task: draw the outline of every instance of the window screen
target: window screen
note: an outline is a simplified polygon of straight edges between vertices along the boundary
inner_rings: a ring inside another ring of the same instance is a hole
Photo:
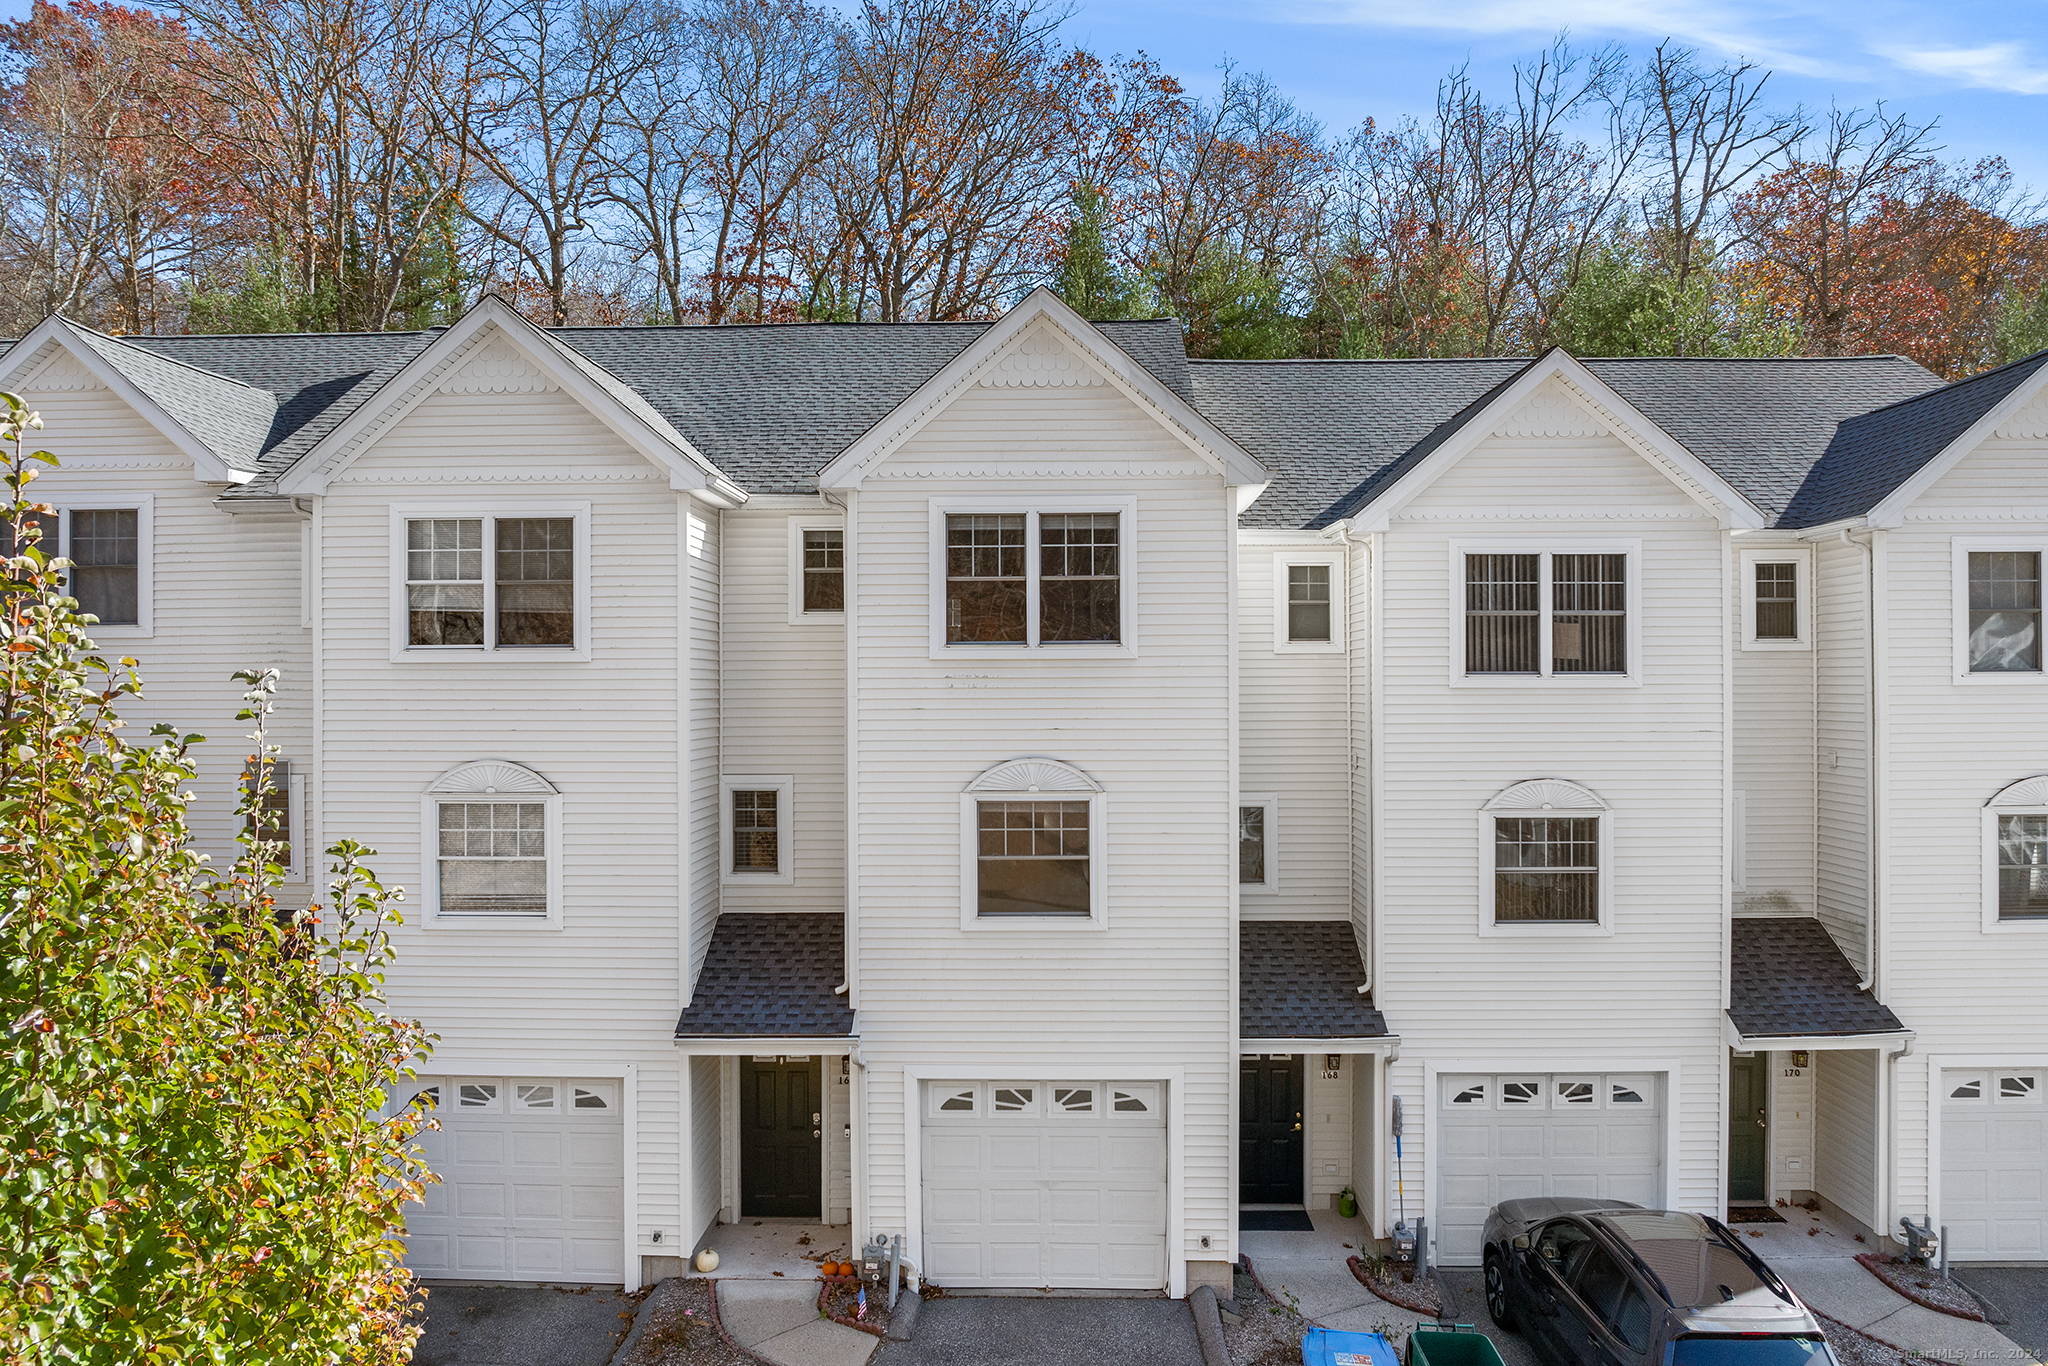
[[[802,537],[802,610],[806,612],[839,612],[844,610],[844,556],[843,531],[833,529],[803,530]]]
[[[1998,857],[1999,913],[2001,918],[2048,917],[2048,814],[2001,815],[1998,819]]]
[[[79,602],[81,611],[96,616],[103,625],[138,625],[139,514],[136,509],[78,510],[70,511],[70,541],[66,556],[75,563],[70,573],[70,592]],[[46,554],[52,550],[46,542],[43,547]]]
[[[1537,673],[1540,668],[1538,633],[1540,625],[1538,556],[1534,554],[1467,554],[1466,559],[1466,672],[1471,673]]]
[[[736,790],[732,793],[733,813],[733,873],[779,872],[779,792],[774,789],[760,790]]]
[[[1792,563],[1756,563],[1755,568],[1755,638],[1759,640],[1798,640],[1797,602],[1796,598],[1797,566]]]
[[[1326,565],[1289,565],[1288,570],[1288,641],[1329,642],[1332,638],[1330,566]]]
[[[1264,884],[1267,880],[1267,850],[1266,807],[1259,805],[1240,807],[1239,870],[1238,879],[1241,884]]]
[[[270,861],[289,868],[292,858],[290,840],[290,760],[274,759],[264,769],[265,788],[258,797],[253,814],[245,816],[244,829],[255,840],[279,846]],[[258,764],[246,765],[244,780],[245,790],[253,789],[258,778]]]
[[[496,520],[497,644],[502,647],[572,647],[574,643],[574,522],[568,518],[501,518]]]
[[[2040,631],[2041,617],[2039,552],[1971,552],[1968,557],[1969,581],[1969,671],[1974,672],[2018,672],[2041,670]]]
[[[978,803],[977,915],[985,916],[1022,915],[1090,915],[1089,803],[1072,801],[1024,801],[986,801]]]
[[[1112,514],[1041,515],[1040,520],[1040,639],[1044,642],[1072,641],[1111,642],[1119,640],[1119,516]]]
[[[1503,817],[1495,819],[1496,839],[1495,919],[1499,923],[1536,922],[1598,922],[1598,817]]]
[[[1026,609],[1025,516],[1021,514],[953,514],[947,516],[947,638],[948,642],[1021,643],[1026,640]]]
[[[1552,556],[1552,673],[1617,673],[1625,671],[1625,554],[1560,554]]]
[[[439,809],[440,914],[546,915],[547,901],[545,804],[528,802],[443,802]]]
[[[409,630],[408,643],[414,646],[480,646],[484,641],[483,519],[451,519],[416,519],[408,521],[408,559],[407,582]]]

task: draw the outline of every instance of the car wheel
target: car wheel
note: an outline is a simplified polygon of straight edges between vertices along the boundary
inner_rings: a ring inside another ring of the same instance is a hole
[[[1485,1299],[1489,1316],[1497,1328],[1510,1333],[1518,1332],[1518,1323],[1509,1301],[1506,1268],[1499,1254],[1490,1253],[1485,1257],[1483,1275]]]

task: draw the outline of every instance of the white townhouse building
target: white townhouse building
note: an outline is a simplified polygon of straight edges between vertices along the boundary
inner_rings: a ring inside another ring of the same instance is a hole
[[[2048,536],[2048,354],[1952,385],[1899,358],[1189,362],[1173,321],[1089,324],[1042,290],[993,323],[542,330],[491,298],[451,327],[416,334],[110,338],[53,318],[6,352],[0,382],[42,413],[61,466],[38,482],[103,646],[141,660],[148,698],[130,717],[230,735],[236,667],[277,666],[293,897],[320,896],[323,847],[353,836],[410,892],[389,999],[435,1031],[436,1187],[410,1223],[410,1261],[425,1276],[638,1284],[675,1270],[716,1222],[785,1215],[902,1236],[918,1272],[939,1285],[1187,1289],[1228,1275],[1242,1205],[1323,1207],[1349,1186],[1373,1229],[1425,1216],[1439,1260],[1471,1263],[1487,1207],[1518,1194],[1591,1194],[1691,1210],[1813,1196],[1881,1234],[1905,1217],[1946,1226],[1955,1259],[2048,1260],[2048,701],[2040,595]],[[222,739],[202,753],[196,837],[231,857],[243,745]]]

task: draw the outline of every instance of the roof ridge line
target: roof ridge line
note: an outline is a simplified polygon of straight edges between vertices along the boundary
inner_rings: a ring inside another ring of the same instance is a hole
[[[268,396],[275,405],[277,400],[275,391],[259,387],[170,355],[159,353],[137,343],[78,324],[67,321],[70,325],[128,349],[142,350],[147,354],[168,364],[233,385],[251,392]]]
[[[1962,379],[1944,382],[1936,388],[1845,418],[1843,422],[1854,421],[1939,396],[1950,394],[1961,388],[1975,384],[2028,364],[2048,362],[2048,350],[2044,350]]]

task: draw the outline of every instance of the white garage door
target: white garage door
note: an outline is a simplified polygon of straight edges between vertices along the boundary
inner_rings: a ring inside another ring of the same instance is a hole
[[[623,1283],[623,1119],[617,1080],[564,1078],[443,1077],[418,1079],[409,1090],[432,1097],[440,1131],[422,1130],[418,1140],[430,1169],[442,1178],[407,1215],[407,1266],[422,1277],[522,1282]]]
[[[921,1172],[925,1275],[941,1287],[1157,1289],[1166,1287],[1166,1139],[1164,1087],[1158,1082],[1031,1081],[977,1082],[926,1082],[922,1117]]]
[[[1663,1204],[1661,1074],[1553,1074],[1517,1073],[1492,1075],[1441,1075],[1435,1240],[1440,1260],[1446,1265],[1478,1265],[1484,1221],[1493,1205],[1508,1199],[1548,1196],[1614,1199],[1654,1208]]]
[[[2048,1260],[2048,1102],[2048,1067],[1944,1071],[1940,1217],[1948,1232],[1948,1250],[1952,1260]]]

